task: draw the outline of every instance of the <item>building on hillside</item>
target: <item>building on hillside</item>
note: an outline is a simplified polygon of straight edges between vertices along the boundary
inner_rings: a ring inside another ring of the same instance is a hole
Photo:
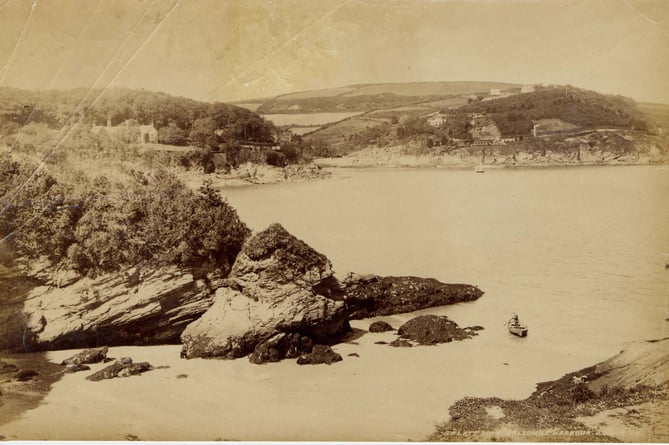
[[[92,132],[96,134],[106,133],[110,138],[119,139],[124,142],[129,143],[141,144],[156,143],[158,142],[158,132],[153,123],[146,125],[139,125],[135,120],[128,120],[117,126],[112,126],[109,118],[106,126],[93,126]]]
[[[427,122],[430,126],[435,127],[439,127],[443,125],[447,120],[447,116],[443,114],[439,113],[433,113],[428,117]]]
[[[493,96],[501,96],[502,94],[501,89],[493,88],[491,88],[490,91],[490,95]]]
[[[534,86],[530,85],[525,85],[521,87],[521,93],[530,93],[535,91]]]

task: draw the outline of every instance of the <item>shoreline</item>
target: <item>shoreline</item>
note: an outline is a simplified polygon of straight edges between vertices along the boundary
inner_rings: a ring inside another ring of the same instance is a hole
[[[8,439],[2,435],[2,425],[17,419],[26,412],[39,406],[48,395],[53,387],[64,375],[63,367],[49,360],[47,352],[32,353],[15,353],[0,351],[0,362],[17,366],[19,370],[33,370],[37,372],[37,376],[27,381],[20,382],[15,379],[13,374],[8,373],[0,374],[0,440]]]
[[[90,364],[91,370],[72,374],[63,374],[59,363],[81,349],[49,351],[34,358],[60,370],[56,378],[37,393],[9,395],[15,401],[0,407],[0,436],[7,440],[174,440],[279,440],[406,441],[425,440],[435,431],[435,427],[450,418],[449,410],[461,399],[471,397],[490,399],[522,400],[536,393],[538,382],[565,378],[581,365],[598,360],[582,357],[576,360],[568,354],[545,351],[533,355],[532,362],[545,364],[530,371],[523,344],[504,331],[486,328],[473,340],[407,348],[395,348],[385,345],[396,338],[396,332],[366,333],[332,346],[345,360],[330,366],[300,366],[290,359],[256,366],[245,357],[229,360],[179,358],[180,345],[109,347],[109,358],[132,357],[135,362],[149,361],[156,369],[141,375],[94,382],[85,378],[108,364]],[[474,320],[456,311],[459,305],[437,307],[414,312],[352,321],[353,330],[367,330],[372,321],[386,321],[395,327],[420,314],[453,314],[464,325]],[[496,373],[497,379],[481,380],[481,371]],[[535,439],[531,431],[524,436],[521,428],[515,440]],[[330,419],[332,428],[322,429],[323,419]],[[163,407],[159,417],[152,414],[157,406]],[[499,354],[490,354],[490,340]],[[351,396],[357,393],[355,407],[351,407]],[[471,440],[473,436],[464,434],[458,440]],[[411,385],[416,378],[423,384]],[[292,407],[286,413],[280,406]],[[385,426],[391,417],[393,427]]]
[[[314,163],[324,169],[358,169],[362,170],[367,169],[407,169],[444,170],[467,171],[476,169],[479,165],[475,163],[463,165],[459,164],[423,163],[382,163],[384,162],[366,164],[360,163],[328,163],[329,160],[343,158],[316,158]],[[559,163],[539,163],[509,164],[482,164],[484,170],[511,170],[534,169],[568,168],[587,167],[620,167],[643,166],[669,166],[669,160],[658,162],[635,162],[624,163],[620,162],[612,163],[603,162]],[[420,156],[415,156],[416,159],[420,159]]]

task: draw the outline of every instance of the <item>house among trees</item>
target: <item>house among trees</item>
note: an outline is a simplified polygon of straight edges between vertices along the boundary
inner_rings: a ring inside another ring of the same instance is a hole
[[[439,127],[443,125],[447,120],[447,116],[438,112],[432,114],[428,117],[427,122],[430,126],[435,127]]]
[[[521,87],[521,93],[530,93],[535,91],[534,86],[530,85],[525,85]]]
[[[130,119],[117,126],[111,126],[111,119],[108,119],[106,126],[93,126],[92,131],[97,134],[106,133],[110,138],[119,139],[126,143],[143,144],[154,143],[158,143],[158,132],[153,123],[146,125],[140,125],[134,120]]]

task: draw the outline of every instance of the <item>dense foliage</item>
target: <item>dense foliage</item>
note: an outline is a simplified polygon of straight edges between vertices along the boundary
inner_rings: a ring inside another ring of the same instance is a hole
[[[18,257],[29,259],[46,258],[54,265],[62,265],[73,268],[83,274],[120,270],[124,267],[142,264],[157,266],[174,264],[189,267],[203,267],[228,271],[250,231],[239,219],[234,209],[227,204],[214,189],[206,185],[197,193],[190,191],[171,174],[159,169],[147,174],[136,171],[128,171],[124,181],[111,181],[105,176],[89,177],[82,173],[70,175],[71,181],[61,181],[43,169],[39,170],[31,163],[6,160],[0,162],[0,204],[3,210],[0,219],[0,237],[7,243],[11,243]]]
[[[533,121],[544,119],[556,118],[583,128],[613,127],[647,131],[648,127],[644,114],[637,108],[635,101],[619,96],[609,96],[568,86],[542,88],[532,93],[519,94],[493,100],[476,102],[461,107],[459,111],[470,113],[486,113],[491,116],[502,135],[526,135],[532,132]]]
[[[30,122],[45,124],[51,128],[60,128],[81,120],[90,125],[118,125],[128,120],[133,120],[140,124],[153,124],[159,132],[159,142],[180,145],[192,139],[195,146],[216,148],[219,144],[240,141],[273,142],[275,130],[273,124],[264,120],[254,112],[236,106],[220,103],[207,103],[144,90],[110,89],[105,91],[80,89],[65,91],[49,91],[41,92],[20,90],[0,87],[0,133],[11,134]]]

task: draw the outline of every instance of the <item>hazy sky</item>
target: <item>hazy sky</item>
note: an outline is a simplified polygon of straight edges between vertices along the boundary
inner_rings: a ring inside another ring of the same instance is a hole
[[[137,87],[200,99],[228,101],[357,83],[445,80],[486,80],[519,83],[559,83],[630,96],[640,100],[669,103],[669,0],[494,1],[385,0],[0,0],[0,86],[43,89],[118,86]]]

